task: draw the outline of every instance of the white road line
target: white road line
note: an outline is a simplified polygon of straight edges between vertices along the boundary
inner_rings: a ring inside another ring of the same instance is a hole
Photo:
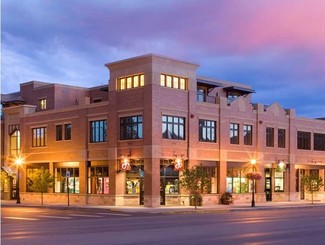
[[[35,221],[40,219],[32,218],[17,217],[2,217],[7,219],[22,220],[30,220]]]
[[[96,214],[104,215],[119,216],[132,216],[129,214],[115,213],[98,213]]]
[[[51,216],[45,215],[41,215],[37,217],[47,218],[60,219],[73,219],[71,217],[61,216]]]
[[[103,216],[95,215],[90,215],[76,214],[69,214],[69,216],[80,217],[86,217],[99,218]]]

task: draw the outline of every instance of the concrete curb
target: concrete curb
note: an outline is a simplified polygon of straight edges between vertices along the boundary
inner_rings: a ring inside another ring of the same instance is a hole
[[[72,205],[68,206],[60,205],[51,205],[45,204],[45,205],[30,203],[26,203],[16,204],[16,201],[7,201],[1,200],[1,207],[9,206],[12,207],[34,207],[41,208],[60,209],[64,210],[81,209],[91,209],[108,210],[111,212],[143,213],[159,214],[185,214],[189,213],[193,214],[196,213],[200,214],[205,213],[221,213],[251,211],[260,211],[271,210],[280,209],[278,210],[286,209],[309,208],[316,208],[325,207],[325,203],[292,203],[288,202],[284,203],[272,203],[267,205],[263,204],[252,207],[248,204],[242,205],[220,205],[203,207],[201,206],[196,209],[193,207],[160,207],[156,208],[140,207],[102,206],[80,206]]]

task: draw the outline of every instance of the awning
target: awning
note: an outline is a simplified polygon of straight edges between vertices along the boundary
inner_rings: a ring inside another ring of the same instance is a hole
[[[2,166],[1,169],[7,173],[9,175],[11,175],[15,173],[15,170],[10,167],[6,166]]]
[[[209,81],[201,79],[197,79],[197,85],[206,87],[210,90],[209,91],[217,87],[221,87],[224,86],[220,83],[212,81]]]
[[[255,90],[248,88],[241,87],[237,86],[232,86],[223,88],[226,92],[237,92],[243,95],[244,94],[256,93],[255,92]]]

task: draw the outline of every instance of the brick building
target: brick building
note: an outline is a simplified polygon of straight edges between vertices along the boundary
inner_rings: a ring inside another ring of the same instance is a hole
[[[144,205],[150,207],[156,207],[160,205],[189,205],[189,197],[180,185],[179,180],[183,169],[201,164],[211,180],[208,193],[204,195],[203,205],[219,203],[220,195],[226,191],[232,192],[236,203],[251,202],[251,181],[246,178],[246,173],[254,167],[262,173],[262,179],[256,182],[256,202],[277,201],[294,201],[309,198],[309,194],[301,184],[301,176],[313,173],[324,178],[325,158],[325,120],[296,117],[294,109],[285,109],[276,103],[269,106],[251,103],[251,96],[255,91],[248,85],[200,77],[195,73],[198,65],[184,61],[149,54],[138,57],[106,64],[110,72],[109,85],[86,88],[33,81],[21,84],[19,92],[2,95],[3,126],[2,166],[15,169],[15,158],[22,157],[23,163],[20,178],[20,189],[22,201],[37,201],[38,193],[29,192],[28,176],[34,169],[43,167],[49,170],[55,178],[55,184],[52,191],[45,195],[44,202],[66,203],[68,189],[70,194],[70,203],[92,205]],[[316,194],[315,199],[325,201],[324,189]]]

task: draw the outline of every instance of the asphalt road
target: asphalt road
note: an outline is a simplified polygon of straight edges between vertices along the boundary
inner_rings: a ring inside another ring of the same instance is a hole
[[[187,245],[196,244],[202,245],[211,244],[225,245],[230,244],[252,244],[319,245],[325,244],[325,207],[270,210],[258,211],[260,210],[208,213],[164,214],[154,214],[115,212],[99,209],[64,209],[25,207],[2,207],[1,227],[2,231],[1,236],[1,245],[14,244],[31,244],[35,245],[42,244],[50,245],[55,244],[81,244],[132,244],[151,245],[162,244],[166,245],[173,244]]]

